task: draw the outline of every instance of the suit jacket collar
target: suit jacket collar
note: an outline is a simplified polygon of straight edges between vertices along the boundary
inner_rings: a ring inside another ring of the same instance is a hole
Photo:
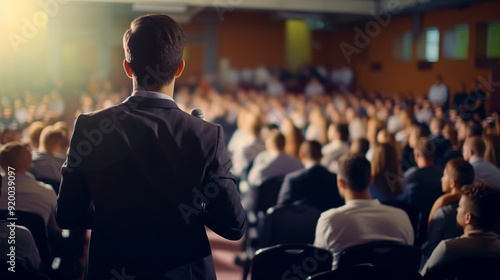
[[[158,108],[175,109],[179,109],[179,108],[175,102],[171,100],[167,99],[152,98],[139,96],[130,96],[126,99],[122,103],[133,109],[136,108]]]

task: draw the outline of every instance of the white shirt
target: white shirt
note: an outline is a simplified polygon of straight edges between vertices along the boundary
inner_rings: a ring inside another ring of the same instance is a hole
[[[378,200],[358,199],[347,201],[345,205],[337,208],[331,209],[322,213],[317,224],[314,246],[332,251],[333,257],[333,270],[337,265],[339,254],[347,248],[360,244],[377,241],[393,241],[405,244],[412,245],[414,241],[414,234],[413,229],[407,214],[402,210],[397,208],[381,204]]]
[[[256,156],[254,163],[250,171],[247,179],[248,183],[252,186],[259,186],[268,179],[278,176],[284,175],[297,170],[302,169],[302,164],[298,159],[291,157],[285,154],[271,153],[268,151],[263,151]]]
[[[348,126],[350,138],[351,138],[351,141],[354,141],[358,139],[366,137],[365,136],[365,131],[363,123],[361,119],[359,118],[355,118],[350,122]]]
[[[500,170],[496,166],[489,162],[488,162],[482,158],[478,158],[469,161],[473,167],[475,176],[474,177],[474,182],[479,180],[483,180],[495,186],[500,187]]]
[[[15,192],[15,210],[28,212],[36,214],[42,217],[47,227],[56,229],[57,227],[54,214],[56,205],[56,193],[50,185],[35,180],[32,174],[27,173],[25,174],[16,174],[14,182],[16,187]],[[2,180],[2,185],[0,201],[0,210],[8,210],[8,179],[5,175]]]

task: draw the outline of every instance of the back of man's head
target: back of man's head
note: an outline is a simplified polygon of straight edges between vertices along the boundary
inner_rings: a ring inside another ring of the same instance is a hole
[[[266,138],[266,149],[275,150],[273,151],[283,152],[285,148],[285,138],[283,134],[277,129],[273,129],[268,132],[268,134]]]
[[[483,157],[486,149],[484,142],[482,138],[477,136],[474,136],[467,139],[466,140],[464,144],[464,149],[465,151],[467,147],[472,153],[472,154],[478,157]]]
[[[348,141],[349,137],[349,132],[348,125],[340,123],[339,123],[335,125],[335,129],[338,136],[341,141]]]
[[[305,141],[300,145],[299,152],[301,159],[306,159],[311,161],[318,162],[321,160],[322,156],[321,149],[321,145],[318,141],[310,140],[309,141]]]
[[[467,124],[467,137],[472,137],[476,136],[481,137],[483,133],[483,128],[481,124],[475,121],[469,121]]]
[[[28,164],[31,165],[31,156],[27,144],[17,141],[13,141],[15,142],[10,142],[4,145],[0,149],[0,166],[6,174],[10,167],[16,169],[16,173],[24,172],[23,169],[29,168]]]
[[[66,143],[66,138],[65,133],[62,129],[58,129],[53,126],[48,126],[43,129],[40,138],[40,151],[45,151],[49,153],[49,154],[53,154],[60,150]]]
[[[414,148],[414,153],[417,154],[418,152],[418,157],[423,159],[426,161],[432,161],[435,155],[436,145],[433,141],[426,137],[420,137],[417,141],[416,145]]]
[[[173,19],[166,15],[148,15],[139,17],[133,20],[123,37],[123,46],[125,54],[125,59],[130,65],[138,85],[148,90],[156,89],[171,83],[182,60],[183,50],[185,43],[184,33],[180,27]]]
[[[445,167],[445,171],[449,178],[456,181],[459,187],[473,183],[475,174],[473,167],[470,163],[461,158],[456,158],[448,161]]]
[[[500,217],[500,189],[481,180],[473,184],[462,187],[463,199],[465,196],[464,211],[466,213],[470,213],[474,219],[474,228],[481,230],[488,231],[494,228]]]
[[[369,187],[371,179],[371,166],[369,162],[364,155],[360,154],[350,154],[350,153],[341,157],[338,164],[338,174],[337,172],[338,179],[342,179],[345,183],[348,189],[357,192],[363,192]]]

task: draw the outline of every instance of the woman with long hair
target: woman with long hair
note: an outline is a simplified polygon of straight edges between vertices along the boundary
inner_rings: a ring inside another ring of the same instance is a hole
[[[403,178],[401,169],[398,158],[398,154],[394,144],[388,143],[376,143],[373,150],[373,155],[371,163],[373,180],[370,186],[370,191],[372,198],[382,201],[397,200],[404,200],[408,194],[403,189]]]

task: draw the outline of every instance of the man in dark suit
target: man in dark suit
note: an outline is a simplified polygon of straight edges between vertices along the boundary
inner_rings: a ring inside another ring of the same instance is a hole
[[[89,247],[86,279],[216,279],[210,246],[205,230],[205,226],[227,239],[236,240],[241,238],[246,229],[246,221],[233,176],[229,171],[231,163],[225,147],[222,128],[192,116],[180,110],[172,98],[175,79],[180,76],[185,65],[182,55],[185,39],[182,31],[176,22],[166,15],[150,15],[136,18],[124,35],[123,42],[125,53],[124,67],[127,75],[133,80],[134,93],[122,103],[111,108],[79,116],[76,122],[67,159],[62,169],[62,181],[58,198],[56,218],[59,226],[63,228],[86,226],[93,230]]]
[[[319,210],[323,211],[343,205],[344,203],[338,192],[336,175],[330,172],[324,167],[320,163],[322,157],[321,150],[321,145],[316,141],[306,141],[301,144],[299,151],[299,156],[305,168],[286,175],[279,194],[277,205],[287,205],[295,203],[303,204],[318,208]]]

